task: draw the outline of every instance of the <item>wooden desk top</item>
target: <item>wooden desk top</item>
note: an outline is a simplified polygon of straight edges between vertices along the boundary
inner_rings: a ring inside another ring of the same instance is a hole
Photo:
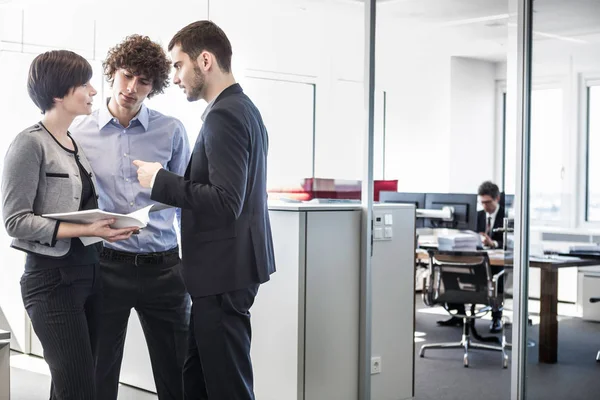
[[[600,260],[558,255],[549,255],[544,257],[530,256],[529,266],[534,268],[549,269],[554,269],[570,267],[574,267],[595,266],[600,265]],[[491,265],[498,266],[512,266],[513,262],[512,253],[505,255],[504,250],[487,250]],[[417,259],[424,262],[428,262],[429,258],[427,251],[422,249],[417,249],[416,253]]]

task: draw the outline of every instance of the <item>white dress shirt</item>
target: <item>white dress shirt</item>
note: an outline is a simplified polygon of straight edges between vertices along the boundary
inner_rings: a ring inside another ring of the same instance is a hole
[[[492,231],[494,227],[495,221],[500,208],[499,204],[498,206],[497,204],[495,211],[491,214],[486,212],[486,225],[489,218],[491,218],[490,223],[490,230],[489,235],[491,239],[492,236]],[[498,242],[494,240],[493,239],[494,247],[494,248],[498,248]]]

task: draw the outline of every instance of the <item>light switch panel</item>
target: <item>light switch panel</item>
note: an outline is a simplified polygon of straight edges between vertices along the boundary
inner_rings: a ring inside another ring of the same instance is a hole
[[[385,214],[384,219],[385,225],[392,225],[393,223],[393,221],[392,214]]]
[[[384,229],[384,237],[387,238],[392,238],[393,236],[393,228],[390,226],[386,226]]]

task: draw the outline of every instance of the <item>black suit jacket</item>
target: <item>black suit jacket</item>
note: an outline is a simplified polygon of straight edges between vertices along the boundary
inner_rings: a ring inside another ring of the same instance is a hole
[[[477,232],[485,232],[487,222],[486,221],[486,211],[482,210],[478,212],[477,227]],[[505,208],[498,204],[499,209],[494,222],[492,229],[497,228],[503,227],[503,221],[505,213],[503,209]],[[498,247],[501,248],[503,247],[503,232],[495,232],[490,235],[491,239],[498,242]]]
[[[243,92],[239,84],[234,84],[223,91],[216,99],[204,122],[194,147],[191,158],[184,176],[177,175],[163,169],[157,174],[151,195],[152,200],[182,208],[181,230],[183,274],[186,286],[191,296],[207,296],[236,290],[268,281],[275,268],[271,230],[268,212],[266,182],[268,139],[267,131],[257,108]]]

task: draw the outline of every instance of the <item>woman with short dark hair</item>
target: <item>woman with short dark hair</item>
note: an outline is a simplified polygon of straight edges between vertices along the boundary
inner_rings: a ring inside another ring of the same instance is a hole
[[[20,132],[11,144],[5,157],[2,181],[2,213],[7,232],[13,239],[11,247],[27,252],[24,274],[21,279],[21,288],[24,304],[35,331],[40,340],[52,376],[51,399],[95,399],[95,393],[93,356],[96,330],[96,317],[99,306],[98,264],[100,244],[85,246],[79,237],[100,237],[109,242],[128,238],[136,228],[111,229],[112,220],[104,220],[89,224],[78,224],[62,222],[43,217],[44,214],[67,212],[97,208],[94,177],[87,159],[70,135],[68,129],[75,117],[91,113],[93,96],[97,93],[90,83],[92,68],[83,57],[70,51],[47,51],[36,57],[31,64],[27,85],[30,97],[43,114],[42,120]]]

